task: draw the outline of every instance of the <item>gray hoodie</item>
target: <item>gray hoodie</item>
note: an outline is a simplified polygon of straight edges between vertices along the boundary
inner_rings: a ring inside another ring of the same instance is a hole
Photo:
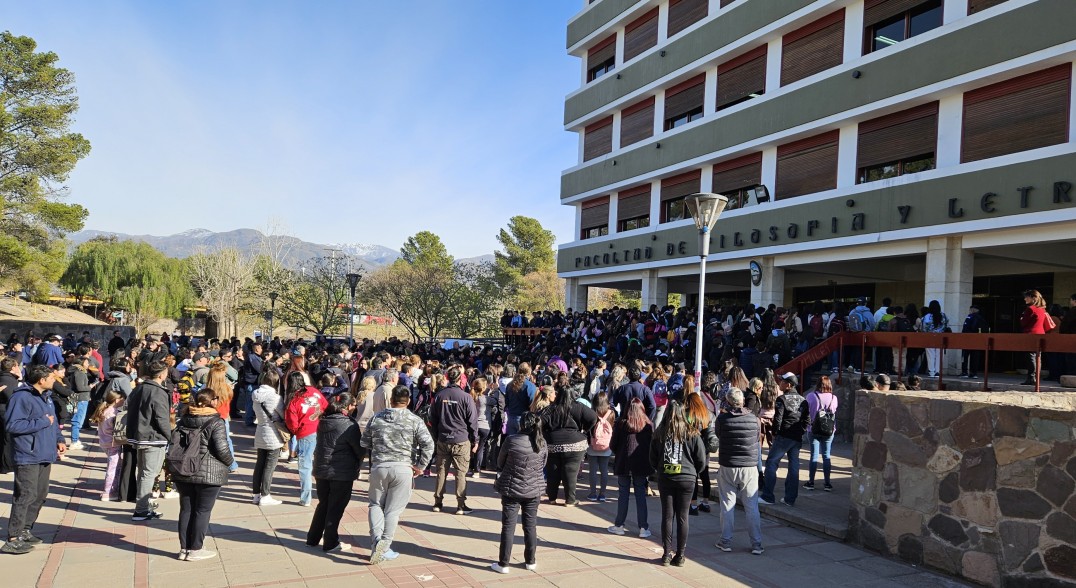
[[[434,441],[424,422],[406,408],[388,408],[376,414],[370,421],[362,436],[361,445],[371,451],[371,464],[375,467],[382,464],[407,464],[423,467],[430,462],[434,448]]]

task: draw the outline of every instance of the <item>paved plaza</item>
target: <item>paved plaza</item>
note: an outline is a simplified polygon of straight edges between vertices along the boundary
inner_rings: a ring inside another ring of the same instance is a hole
[[[605,504],[584,502],[578,509],[542,504],[539,515],[538,571],[522,569],[522,537],[518,537],[510,575],[499,575],[488,569],[498,550],[500,507],[489,475],[468,484],[472,516],[432,513],[433,478],[420,478],[394,545],[402,557],[375,567],[368,565],[366,482],[360,480],[342,525],[342,540],[356,545],[352,552],[325,554],[304,544],[312,509],[297,506],[298,475],[294,465],[278,466],[273,493],[286,504],[263,508],[250,504],[249,482],[254,454],[247,430],[239,423],[235,437],[241,468],[222,493],[214,511],[206,548],[220,553],[219,558],[196,563],[176,560],[178,499],[160,499],[163,518],[149,523],[132,523],[130,504],[102,502],[98,499],[105,459],[92,441],[54,468],[52,491],[35,532],[46,540],[28,556],[3,556],[4,587],[68,587],[94,585],[147,587],[300,586],[385,586],[440,587],[504,585],[523,586],[801,586],[821,572],[830,586],[960,586],[964,584],[763,518],[766,553],[760,557],[749,554],[745,528],[739,523],[733,553],[721,553],[712,546],[720,535],[717,511],[690,518],[691,530],[686,566],[664,568],[654,563],[660,555],[660,507],[656,497],[650,499],[650,523],[655,535],[649,539],[637,539],[633,503],[628,520],[629,534],[621,537],[606,533],[615,512],[615,483]],[[799,502],[806,510],[812,501],[839,500],[847,491],[849,463],[841,459],[835,468],[837,493],[803,493]],[[0,515],[6,520],[10,508],[11,476],[0,478]],[[579,494],[585,497],[589,488],[582,483]]]

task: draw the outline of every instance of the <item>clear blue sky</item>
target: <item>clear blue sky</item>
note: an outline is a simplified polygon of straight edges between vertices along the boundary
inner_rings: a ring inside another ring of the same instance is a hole
[[[515,213],[536,217],[563,242],[571,240],[575,220],[570,208],[559,205],[559,172],[576,162],[577,138],[562,130],[563,97],[579,85],[579,60],[565,53],[566,21],[583,6],[580,0],[423,0],[304,2],[262,1],[107,2],[68,1],[11,3],[4,8],[1,28],[32,37],[76,75],[80,106],[75,128],[92,142],[92,153],[79,164],[68,183],[72,199],[91,210],[86,228],[127,233],[166,235],[192,229],[264,228],[272,220],[282,221],[290,234],[309,241],[375,243],[397,248],[417,230],[434,230],[458,258],[490,253],[496,248],[495,234]]]

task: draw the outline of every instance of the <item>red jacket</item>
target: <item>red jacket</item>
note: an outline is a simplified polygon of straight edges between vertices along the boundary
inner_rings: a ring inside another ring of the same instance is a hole
[[[1046,309],[1034,306],[1028,306],[1025,310],[1020,319],[1021,330],[1025,333],[1030,334],[1045,334]]]
[[[287,428],[298,438],[304,438],[310,435],[316,434],[321,415],[327,406],[328,402],[319,390],[311,386],[307,386],[305,390],[295,396],[286,407],[284,416]]]

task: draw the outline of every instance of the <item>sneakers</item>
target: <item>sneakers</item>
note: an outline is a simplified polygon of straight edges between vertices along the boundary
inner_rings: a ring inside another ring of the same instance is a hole
[[[598,502],[603,503],[607,502],[608,500],[606,496],[604,495],[599,495],[597,499]]]
[[[275,499],[270,495],[261,496],[258,504],[261,506],[274,506],[284,504],[280,501]]]
[[[189,550],[183,549],[181,549],[177,555],[177,559],[181,561],[186,561],[189,554]]]
[[[648,528],[642,528],[639,532],[639,537],[644,539],[647,538],[651,537],[652,533],[651,532]]]
[[[568,502],[566,501],[564,505],[566,507],[574,507],[578,506],[579,502],[578,501]]]
[[[671,561],[671,565],[677,567],[683,567],[686,560],[685,556],[681,555],[676,555]]]
[[[689,515],[692,516],[699,516],[699,510],[697,506],[693,506],[689,508]]]
[[[759,502],[763,504],[770,505],[774,505],[775,501],[760,497],[759,498]]]
[[[589,494],[587,498],[588,501],[597,502],[599,501],[599,498],[597,494]]]
[[[529,571],[536,571],[537,569],[537,564],[535,563],[527,563],[529,564],[525,564],[525,568]]]
[[[132,516],[132,521],[147,521],[156,519],[161,518],[162,515],[154,511],[146,511],[144,512],[135,512]]]
[[[174,491],[169,491],[162,494],[161,498],[168,499],[174,499],[179,498],[180,494],[176,491],[172,490]]]
[[[626,530],[624,526],[611,526],[607,528],[608,532],[615,535],[622,536],[626,534]]]
[[[400,554],[390,549],[385,551],[383,558],[384,561],[392,561],[398,558]]]
[[[301,507],[309,507],[311,506],[311,502],[309,501],[303,502],[301,501],[297,504]]]
[[[672,556],[667,554],[661,558],[660,563],[663,567],[667,567],[671,565],[672,560]]]
[[[347,552],[351,551],[352,547],[349,543],[339,542],[336,546],[324,551],[329,552]]]
[[[781,504],[789,507],[793,507],[794,506],[793,504],[788,502],[785,498],[782,498],[780,502],[781,502]]]
[[[456,513],[458,515],[468,515],[473,513],[473,509],[470,509],[465,503],[458,506]]]
[[[251,504],[257,505],[260,504],[261,496],[260,494],[252,494]]]
[[[494,572],[501,574],[507,574],[510,572],[510,568],[506,565],[502,566],[498,563],[494,562],[490,567]]]
[[[476,471],[477,472],[473,472],[470,476],[471,479],[477,480],[481,478],[481,476],[480,472]]]
[[[813,481],[808,481],[802,485],[803,490],[804,489],[813,491],[815,489],[815,485]]]
[[[19,555],[28,553],[33,550],[33,546],[25,542],[18,538],[4,543],[0,548],[0,552],[10,554],[14,554]]]
[[[698,506],[699,511],[706,513],[710,513],[711,511],[711,507],[709,503],[702,502]]]
[[[25,543],[32,545],[30,546],[36,545],[42,543],[42,539],[39,538],[33,535],[29,529],[26,529],[20,534],[18,538]]]
[[[375,565],[380,563],[386,559],[385,556],[389,549],[389,542],[385,540],[379,540],[374,546],[370,558],[370,564]]]
[[[720,542],[714,544],[716,548],[723,552],[732,552],[733,550],[731,545]]]
[[[824,491],[828,492],[832,492],[833,490],[833,485],[828,482],[827,481],[824,485]]]
[[[203,549],[199,550],[189,551],[187,555],[186,561],[198,561],[210,559],[215,557],[218,555],[215,552]]]
[[[765,551],[763,547],[761,546],[757,546],[753,548],[752,547],[751,553],[754,555],[762,555]]]
[[[443,505],[441,501],[435,501],[433,505],[432,510],[434,512],[442,512],[443,508]]]
[[[84,448],[83,444],[79,441],[78,441],[71,444],[70,447],[71,450],[80,450],[84,449]]]

